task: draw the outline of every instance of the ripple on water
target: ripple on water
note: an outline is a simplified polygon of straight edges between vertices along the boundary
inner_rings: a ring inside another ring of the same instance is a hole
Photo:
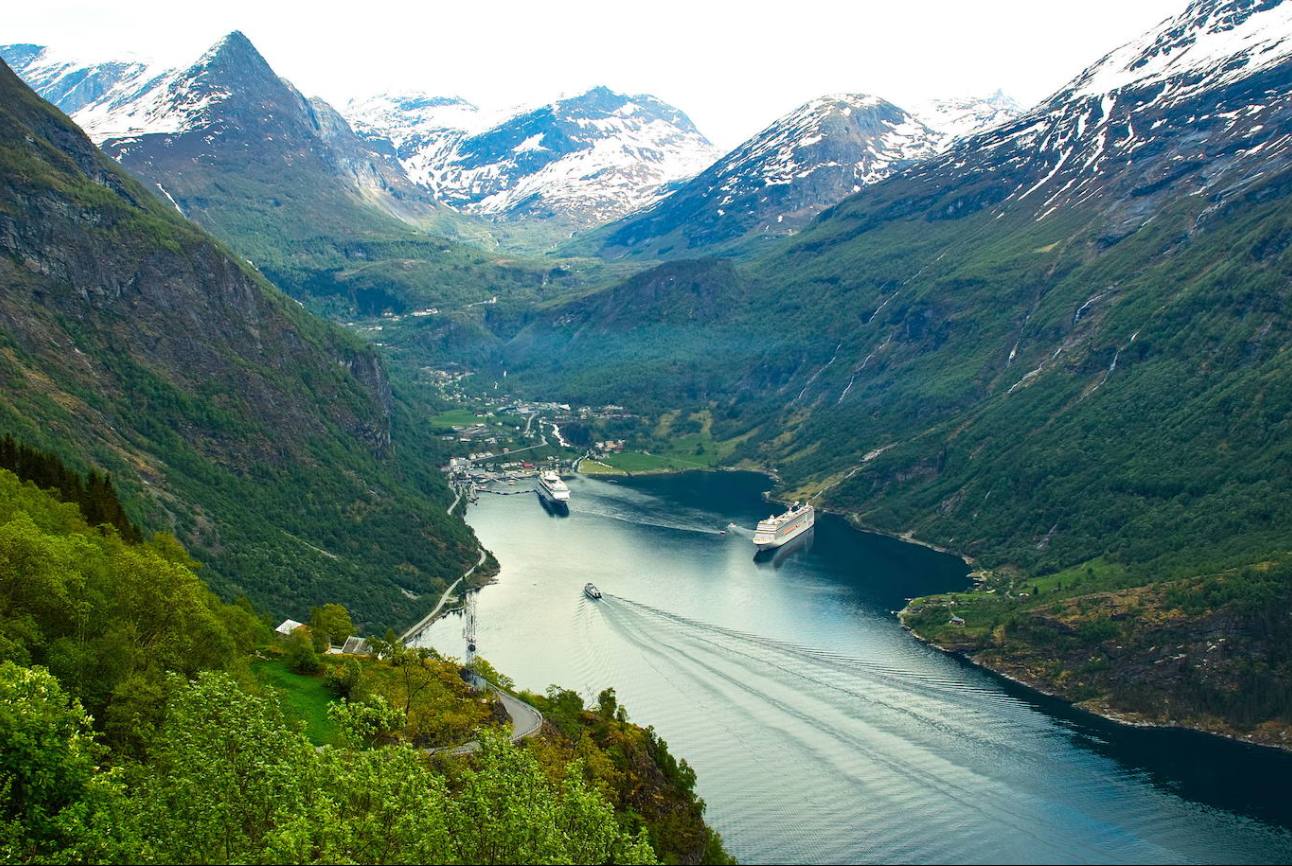
[[[709,816],[739,860],[753,862],[963,861],[968,862],[1079,862],[1288,861],[1292,850],[1287,830],[1177,795],[1169,778],[1136,765],[1123,733],[1048,714],[1000,680],[921,645],[899,629],[889,612],[907,596],[958,586],[964,568],[929,551],[853,532],[828,516],[820,520],[811,545],[772,566],[755,564],[745,535],[714,527],[749,526],[766,512],[756,477],[722,472],[718,478],[640,479],[622,485],[574,478],[572,514],[556,521],[526,497],[488,497],[469,513],[471,523],[502,564],[499,583],[480,594],[481,653],[527,688],[542,689],[554,681],[591,698],[612,684],[636,721],[652,725],[696,768]],[[446,651],[459,652],[461,623],[451,618],[429,629],[426,640]],[[601,603],[585,600],[580,587],[591,579],[607,594]],[[1224,746],[1209,750],[1199,760],[1225,760]]]

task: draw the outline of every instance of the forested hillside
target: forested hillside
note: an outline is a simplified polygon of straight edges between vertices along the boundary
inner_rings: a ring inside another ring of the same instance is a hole
[[[6,68],[0,67],[0,370],[0,430],[61,455],[77,469],[112,472],[132,521],[147,529],[174,531],[207,566],[211,585],[227,598],[241,592],[278,613],[302,615],[322,597],[346,601],[371,626],[408,622],[424,605],[416,597],[437,591],[475,562],[478,548],[468,528],[443,512],[451,496],[435,466],[439,454],[428,431],[414,422],[407,396],[393,393],[374,349],[313,317],[120,170],[59,112],[35,96]]]
[[[703,824],[703,805],[693,794],[694,774],[653,735],[610,715],[596,720],[579,705],[533,746],[513,744],[489,717],[488,702],[466,688],[452,662],[394,644],[383,658],[337,660],[330,687],[346,695],[324,702],[334,741],[322,750],[287,713],[287,698],[257,680],[256,667],[271,662],[283,647],[245,603],[224,604],[196,576],[197,565],[174,538],[158,535],[144,543],[123,539],[112,527],[87,525],[78,507],[0,468],[0,860],[7,862],[292,862],[579,863],[728,862],[720,840]],[[429,729],[449,730],[461,719],[471,720],[459,737],[478,736],[483,748],[474,756],[429,756],[415,746]],[[434,718],[412,718],[394,703],[399,683],[422,680],[439,688]]]

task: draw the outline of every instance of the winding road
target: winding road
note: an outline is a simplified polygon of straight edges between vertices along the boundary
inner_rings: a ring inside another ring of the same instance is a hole
[[[454,591],[461,583],[472,575],[476,569],[483,565],[487,554],[485,549],[481,548],[478,561],[460,577],[447,588],[434,608],[429,613],[407,630],[400,637],[401,642],[407,643],[411,638],[415,637],[438,618]]]
[[[512,724],[511,741],[516,742],[538,734],[542,727],[543,719],[541,712],[500,688],[476,676],[475,681],[476,688],[488,688],[498,696]],[[477,563],[449,586],[442,595],[434,608],[425,616],[401,635],[400,640],[405,643],[418,635],[439,617],[457,587],[485,562],[487,551],[482,547]],[[429,753],[470,754],[480,749],[479,741],[473,740],[457,746],[432,748],[424,750]]]
[[[500,688],[477,677],[476,681],[477,687],[488,688],[498,696],[512,724],[511,741],[517,742],[535,735],[541,731],[544,719],[540,711]],[[459,745],[425,749],[426,754],[447,753],[457,755],[475,753],[481,746],[476,739]]]

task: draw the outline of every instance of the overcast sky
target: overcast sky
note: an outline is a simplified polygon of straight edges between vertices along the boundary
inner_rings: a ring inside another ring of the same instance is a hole
[[[1091,0],[1070,3],[1018,0],[857,2],[664,0],[643,3],[585,2],[328,2],[300,3],[277,0],[218,0],[204,3],[43,1],[8,5],[0,19],[0,42],[36,42],[99,58],[130,54],[169,65],[186,64],[230,29],[245,31],[277,71],[306,93],[342,106],[348,98],[386,91],[459,95],[488,108],[541,102],[603,84],[623,92],[653,94],[685,111],[716,144],[728,149],[804,101],[831,92],[869,92],[902,104],[933,96],[989,93],[1000,87],[1026,105],[1045,97],[1098,57],[1184,7],[1186,0]]]

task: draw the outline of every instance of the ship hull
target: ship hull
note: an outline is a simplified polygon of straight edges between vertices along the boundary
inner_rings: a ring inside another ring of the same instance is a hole
[[[552,516],[559,517],[567,517],[571,514],[568,504],[563,502],[554,501],[540,494],[538,498],[541,506],[546,513]]]

